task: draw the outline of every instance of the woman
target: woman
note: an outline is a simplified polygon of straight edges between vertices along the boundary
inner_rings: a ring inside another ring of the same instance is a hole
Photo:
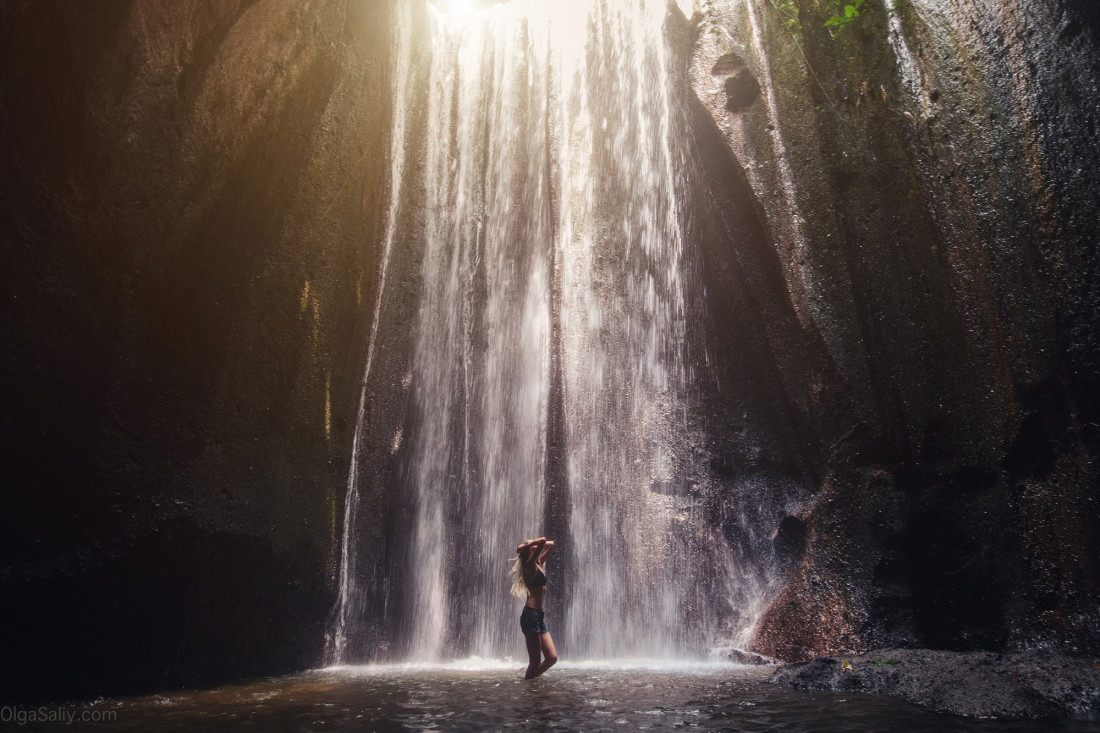
[[[520,627],[525,637],[530,662],[525,675],[526,680],[540,675],[556,663],[557,657],[555,647],[544,620],[544,603],[547,579],[544,564],[555,544],[544,537],[523,542],[517,548],[517,557],[513,560],[511,593],[519,598],[525,598],[525,605],[520,618]]]

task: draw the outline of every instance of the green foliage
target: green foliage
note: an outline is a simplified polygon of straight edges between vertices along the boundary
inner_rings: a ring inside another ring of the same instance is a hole
[[[713,0],[705,0],[703,13],[704,15],[704,22],[707,26],[707,30],[713,34],[716,44],[718,48],[724,50],[726,46],[718,19],[715,13],[714,4]]]
[[[834,27],[839,31],[843,30],[860,17],[860,9],[864,4],[866,0],[854,0],[849,4],[844,5],[842,14],[834,14],[823,24],[827,27]]]
[[[881,658],[872,660],[873,664],[881,666],[892,666],[896,665],[901,664],[901,660],[895,659],[885,659]]]
[[[788,30],[792,32],[798,32],[800,29],[798,10],[798,0],[773,0],[773,5],[780,13]]]

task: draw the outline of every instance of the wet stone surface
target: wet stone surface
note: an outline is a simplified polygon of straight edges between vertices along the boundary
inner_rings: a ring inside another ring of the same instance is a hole
[[[938,712],[983,718],[1037,718],[1053,716],[1072,716],[1097,718],[1100,714],[1100,663],[1095,659],[1079,658],[1052,652],[1027,652],[1000,654],[982,652],[958,653],[944,651],[883,649],[861,655],[827,657],[779,667],[771,679],[778,684],[804,690],[856,691],[898,697]]]
[[[516,664],[497,663],[440,667],[387,666],[347,667],[210,690],[101,701],[91,705],[65,708],[79,714],[89,711],[115,714],[102,728],[114,731],[214,731],[251,729],[281,731],[375,730],[379,731],[582,730],[589,731],[634,730],[660,731],[689,729],[735,731],[967,731],[1010,732],[1035,730],[1033,721],[990,721],[947,716],[922,710],[895,699],[855,693],[789,690],[762,681],[771,667],[745,667],[730,665],[632,666],[593,666],[564,662],[543,677],[525,683]],[[1044,731],[1098,731],[1100,724],[1086,721],[1044,720]],[[26,730],[48,730],[49,726],[28,725]]]

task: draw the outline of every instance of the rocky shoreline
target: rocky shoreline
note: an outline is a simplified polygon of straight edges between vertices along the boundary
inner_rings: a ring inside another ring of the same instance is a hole
[[[1060,652],[1042,651],[1008,653],[883,649],[864,654],[821,657],[810,661],[780,665],[769,679],[772,683],[797,689],[854,692],[893,696],[934,711],[977,718],[1022,719],[1049,717],[1100,718],[1100,659],[1075,657]]]

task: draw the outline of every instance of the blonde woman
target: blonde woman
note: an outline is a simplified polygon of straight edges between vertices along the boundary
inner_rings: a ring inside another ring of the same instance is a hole
[[[532,540],[526,540],[517,547],[517,556],[513,561],[511,594],[526,601],[520,619],[520,628],[524,635],[529,656],[529,664],[524,679],[531,679],[540,675],[556,663],[557,656],[553,641],[544,620],[544,604],[547,580],[544,564],[554,546],[554,541],[542,537]]]

